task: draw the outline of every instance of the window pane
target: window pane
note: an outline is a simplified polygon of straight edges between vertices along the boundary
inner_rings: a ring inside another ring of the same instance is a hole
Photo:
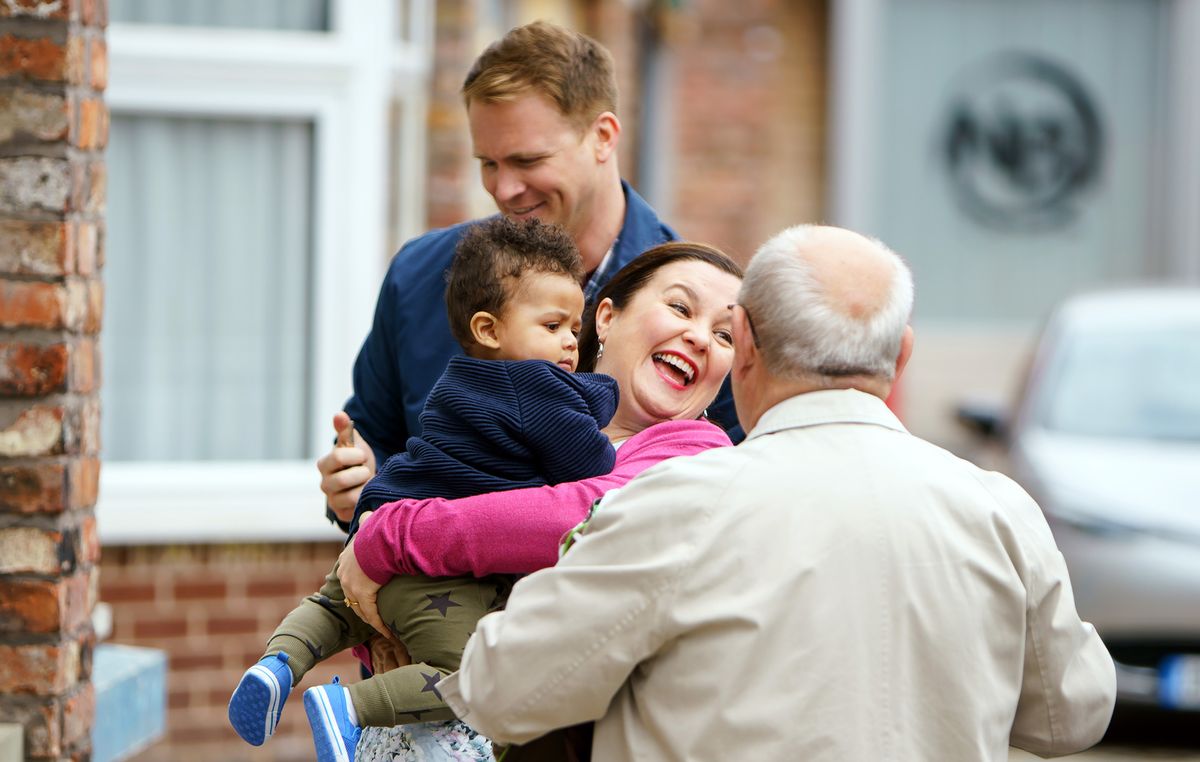
[[[108,460],[294,459],[306,457],[306,423],[310,391],[310,361],[312,126],[308,123],[115,116],[108,155],[109,191],[103,367],[103,449]]]
[[[202,0],[110,0],[110,19],[115,22],[147,23],[172,25],[310,31],[329,31],[329,0]]]

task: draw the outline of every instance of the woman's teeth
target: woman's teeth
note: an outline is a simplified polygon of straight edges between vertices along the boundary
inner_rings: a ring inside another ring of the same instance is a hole
[[[695,372],[691,365],[678,356],[667,354],[657,353],[651,356],[653,360],[663,363],[679,371],[683,378],[683,383],[686,385],[691,383]]]

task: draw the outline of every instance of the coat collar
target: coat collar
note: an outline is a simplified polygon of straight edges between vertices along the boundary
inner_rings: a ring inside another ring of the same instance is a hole
[[[784,430],[829,424],[863,424],[876,425],[907,433],[905,427],[880,398],[871,394],[852,389],[814,391],[792,397],[767,410],[747,436],[747,441]]]
[[[660,219],[647,202],[623,179],[621,183],[625,198],[626,206],[622,228],[613,246],[616,267],[611,271],[614,272],[650,247],[676,239],[678,235]]]

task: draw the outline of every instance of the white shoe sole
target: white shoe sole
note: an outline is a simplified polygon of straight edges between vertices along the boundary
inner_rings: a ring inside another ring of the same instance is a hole
[[[305,708],[313,734],[313,738],[318,762],[350,762],[351,756],[345,745],[338,722],[325,690],[318,688],[305,691],[304,698]]]
[[[278,722],[282,696],[281,687],[275,674],[261,665],[256,664],[247,670],[231,698],[229,706],[229,719],[236,732],[246,741],[252,745],[259,746],[272,736]],[[256,734],[259,722],[263,723],[261,737]]]

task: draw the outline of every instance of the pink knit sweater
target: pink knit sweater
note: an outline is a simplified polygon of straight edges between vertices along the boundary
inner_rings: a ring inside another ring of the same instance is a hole
[[[394,575],[421,574],[433,577],[467,575],[483,576],[495,573],[527,573],[556,564],[559,539],[585,517],[594,501],[613,489],[620,487],[647,468],[672,457],[694,454],[712,448],[732,444],[722,429],[705,421],[688,420],[659,423],[630,438],[618,449],[614,469],[608,474],[577,482],[487,494],[455,500],[404,500],[383,505],[354,538],[355,556],[364,572],[378,584],[386,584]]]

